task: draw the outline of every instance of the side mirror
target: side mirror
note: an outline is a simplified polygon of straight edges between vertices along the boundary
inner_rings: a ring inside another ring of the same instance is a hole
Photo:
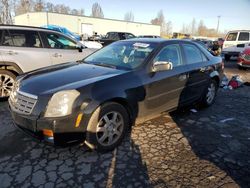
[[[82,52],[83,49],[86,48],[86,47],[80,44],[79,43],[76,47],[80,53],[81,52]]]
[[[163,71],[172,70],[173,66],[174,65],[170,62],[160,61],[156,61],[158,62],[154,62],[152,67],[152,71],[154,72],[158,72]]]

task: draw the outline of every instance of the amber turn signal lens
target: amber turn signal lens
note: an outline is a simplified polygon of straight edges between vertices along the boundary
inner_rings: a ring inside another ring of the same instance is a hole
[[[77,117],[76,124],[75,122],[75,127],[79,127],[82,119],[83,114],[81,112]]]
[[[43,130],[43,135],[50,137],[53,137],[53,131],[52,130],[44,129]]]

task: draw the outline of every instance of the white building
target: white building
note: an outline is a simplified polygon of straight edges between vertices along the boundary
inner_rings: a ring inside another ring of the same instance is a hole
[[[108,19],[104,18],[96,18],[85,16],[78,16],[74,15],[64,14],[45,12],[29,12],[31,13],[26,13],[15,17],[15,24],[18,25],[36,26],[38,27],[50,24],[62,26],[67,28],[73,32],[80,34],[86,34],[90,36],[95,32],[98,34],[104,35],[110,31],[114,31],[129,32],[135,35],[156,35],[160,36],[160,30],[161,30],[160,26],[145,23],[133,22],[129,22],[121,20]]]

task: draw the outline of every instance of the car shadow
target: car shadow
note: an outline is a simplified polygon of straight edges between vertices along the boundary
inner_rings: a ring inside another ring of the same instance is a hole
[[[195,113],[190,112],[190,107],[182,111],[175,111],[170,114],[173,121],[181,131],[181,132],[188,142],[191,147],[193,153],[202,161],[206,161],[212,166],[214,165],[226,173],[224,173],[214,170],[208,169],[205,175],[212,183],[213,179],[220,183],[218,186],[231,186],[235,187],[233,181],[241,187],[249,187],[250,183],[249,174],[250,176],[249,153],[250,143],[249,139],[250,131],[246,125],[241,125],[240,122],[233,118],[229,118],[223,117],[223,112],[217,113],[216,107],[213,106],[207,109],[200,109],[200,111]],[[240,111],[239,114],[235,114],[234,118],[241,116]],[[209,111],[211,115],[207,117],[207,111]],[[227,176],[233,180],[225,180]],[[224,118],[226,122],[222,122]]]

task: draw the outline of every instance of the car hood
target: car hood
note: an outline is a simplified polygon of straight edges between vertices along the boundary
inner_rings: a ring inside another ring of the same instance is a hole
[[[30,72],[24,75],[18,79],[20,83],[20,91],[21,91],[35,95],[52,94],[58,91],[65,90],[76,89],[95,82],[119,75],[127,71],[114,69],[112,68],[104,67],[93,65],[82,63],[67,63],[62,65],[53,66],[45,68]]]

